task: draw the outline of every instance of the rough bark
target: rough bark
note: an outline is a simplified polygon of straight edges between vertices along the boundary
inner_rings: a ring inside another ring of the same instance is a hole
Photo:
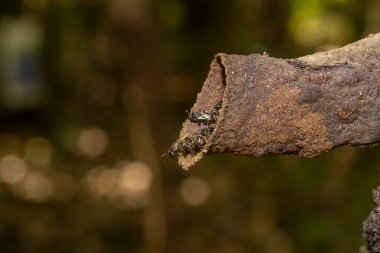
[[[367,219],[364,221],[363,226],[363,236],[366,240],[367,244],[367,247],[363,247],[360,252],[363,253],[380,253],[380,187],[376,188],[378,189],[373,190],[372,197],[374,202],[376,206],[375,207],[371,212]]]
[[[239,155],[262,156],[269,154],[295,154],[306,157],[315,157],[337,146],[348,145],[363,147],[376,145],[380,140],[380,34],[376,34],[341,48],[294,59],[280,59],[270,57],[266,54],[238,55],[217,54],[212,62],[208,76],[191,111],[211,111],[218,101],[222,101],[222,107],[214,130],[199,153],[179,154],[179,163],[185,170],[202,158],[204,154],[209,154],[231,152]],[[203,126],[186,119],[177,142],[187,136],[196,136]]]

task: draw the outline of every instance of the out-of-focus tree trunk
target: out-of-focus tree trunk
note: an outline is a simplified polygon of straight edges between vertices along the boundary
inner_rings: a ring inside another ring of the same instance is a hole
[[[160,70],[158,28],[154,25],[159,23],[156,19],[154,1],[147,1],[133,0],[129,1],[119,0],[112,0],[109,4],[109,16],[111,17],[108,29],[117,39],[121,41],[126,50],[130,60],[126,60],[127,64],[124,73],[133,73],[129,76],[126,74],[120,79],[124,86],[123,91],[123,99],[126,110],[126,131],[130,132],[131,157],[145,163],[151,168],[154,180],[151,186],[151,194],[149,203],[145,208],[144,224],[145,242],[145,252],[154,253],[161,253],[165,252],[166,231],[166,221],[164,207],[162,186],[159,161],[157,159],[159,156],[155,146],[153,123],[153,118],[154,108],[157,108],[157,99],[159,90],[156,86],[160,81]]]

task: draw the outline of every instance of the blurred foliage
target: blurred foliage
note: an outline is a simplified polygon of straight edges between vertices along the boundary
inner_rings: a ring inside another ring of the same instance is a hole
[[[271,156],[259,159],[221,155],[207,157],[189,171],[181,171],[174,160],[161,159],[161,155],[176,138],[186,115],[185,110],[190,108],[205,79],[211,59],[218,52],[244,54],[268,52],[271,56],[287,58],[338,47],[379,30],[380,4],[375,0],[282,0],[228,1],[206,0],[22,0],[1,0],[0,7],[0,252],[92,252],[210,252],[256,252],[279,253],[302,252],[356,252],[362,243],[361,224],[371,209],[371,189],[378,184],[379,148],[366,149],[340,148],[314,159],[305,159],[292,156]]]

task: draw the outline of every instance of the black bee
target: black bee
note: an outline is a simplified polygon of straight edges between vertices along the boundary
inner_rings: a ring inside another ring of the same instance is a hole
[[[218,110],[217,111],[221,109],[222,107],[222,101],[220,101],[215,105],[214,110]]]
[[[195,146],[194,143],[194,139],[187,137],[181,142],[182,152],[181,154],[184,155],[193,154],[197,152],[198,151]]]
[[[212,133],[214,129],[213,127],[205,127],[207,128],[202,128],[200,134],[202,137],[208,138]]]
[[[210,123],[216,123],[218,121],[219,115],[219,111],[213,110],[211,112]]]
[[[207,140],[210,136],[212,133],[214,129],[213,127],[204,127],[206,128],[202,128],[199,134],[194,138],[193,142],[195,150],[198,152],[202,150],[206,144]]]
[[[219,115],[219,111],[222,107],[222,101],[219,101],[215,106],[213,110],[211,111],[210,116],[211,116],[210,119],[210,123],[216,123],[218,121]]]
[[[167,152],[167,154],[163,154],[162,157],[166,156],[167,155],[171,158],[178,157],[180,154],[181,153],[181,149],[179,143],[173,143],[169,148]]]
[[[203,111],[205,110],[197,111],[190,111],[188,118],[191,122],[196,123],[199,125],[203,124],[208,126],[208,125],[216,123],[218,119],[219,115],[219,111],[222,107],[222,101],[219,101],[211,111],[212,112]]]
[[[166,154],[164,154],[160,157],[165,157],[166,155],[170,157],[171,158],[177,157],[186,152],[186,148],[185,148],[183,143],[189,138],[186,134],[185,136],[181,137],[181,139],[173,143],[169,148]]]
[[[165,154],[161,157],[167,156],[166,155],[170,157],[171,158],[177,157],[183,155],[193,154],[199,151],[200,150],[196,141],[197,138],[191,138],[187,136],[182,138],[176,142],[172,144],[167,152],[167,154]]]
[[[191,122],[196,123],[198,123],[198,125],[205,124],[203,125],[208,125],[211,119],[211,114],[203,110],[200,111],[190,111],[188,118]]]
[[[200,134],[195,137],[197,138],[194,138],[193,143],[195,151],[198,152],[202,150],[206,143],[206,138]]]

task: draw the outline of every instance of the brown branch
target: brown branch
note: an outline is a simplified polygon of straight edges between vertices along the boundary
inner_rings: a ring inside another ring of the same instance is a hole
[[[380,253],[380,187],[376,188],[378,189],[373,190],[372,197],[374,202],[376,206],[375,207],[371,212],[367,219],[364,221],[363,226],[363,235],[366,240],[367,244],[367,247],[363,247],[361,251],[361,253]]]
[[[295,59],[281,59],[255,54],[246,56],[236,55],[218,54],[212,62],[210,71],[202,89],[192,109],[193,112],[211,112],[218,102],[222,100],[222,107],[219,111],[219,120],[212,126],[215,128],[201,149],[194,151],[182,148],[188,152],[178,152],[179,164],[186,169],[202,158],[204,154],[209,154],[231,152],[239,155],[262,156],[269,154],[295,154],[306,157],[313,157],[339,146],[346,145],[365,147],[377,144],[380,140],[380,33],[340,48]],[[184,123],[177,144],[182,146],[185,139],[195,143],[205,125],[187,119]]]

